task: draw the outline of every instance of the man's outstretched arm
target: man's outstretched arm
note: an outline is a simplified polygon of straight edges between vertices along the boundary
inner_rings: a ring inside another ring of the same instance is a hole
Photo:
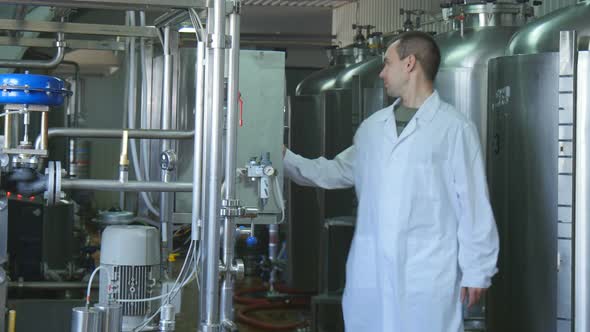
[[[299,185],[319,187],[325,189],[335,189],[348,188],[354,186],[354,178],[353,171],[356,152],[354,144],[330,160],[322,157],[315,159],[307,159],[288,150],[285,151],[284,162],[284,167],[286,176]]]

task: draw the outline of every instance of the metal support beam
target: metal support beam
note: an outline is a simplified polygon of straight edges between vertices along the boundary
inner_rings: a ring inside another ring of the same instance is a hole
[[[56,7],[79,8],[109,9],[118,10],[133,10],[156,11],[171,9],[206,8],[206,0],[0,0],[0,4],[23,5],[48,6]]]
[[[76,34],[131,37],[158,38],[157,28],[148,26],[144,27],[134,26],[112,25],[77,23],[37,21],[33,21],[6,19],[0,19],[0,30],[41,32],[54,33]],[[0,4],[4,1],[0,0]]]

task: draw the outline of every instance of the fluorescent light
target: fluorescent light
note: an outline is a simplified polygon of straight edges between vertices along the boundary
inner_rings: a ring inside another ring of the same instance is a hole
[[[194,27],[190,26],[184,26],[177,30],[181,33],[195,33],[196,31]]]

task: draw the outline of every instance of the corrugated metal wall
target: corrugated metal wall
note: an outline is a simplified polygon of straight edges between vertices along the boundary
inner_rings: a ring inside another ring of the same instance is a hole
[[[359,3],[354,3],[337,8],[333,10],[332,33],[336,36],[340,45],[347,45],[352,43],[354,33],[351,27],[353,23],[366,24],[371,24],[376,26],[376,31],[388,32],[402,29],[404,17],[400,16],[400,8],[409,9],[422,9],[431,14],[422,20],[429,21],[429,16],[440,14],[439,0],[359,0]],[[539,15],[544,15],[550,12],[563,7],[575,4],[578,0],[544,0],[542,5],[538,9]],[[450,30],[450,25],[443,23],[428,26],[425,30],[434,31],[440,33]]]

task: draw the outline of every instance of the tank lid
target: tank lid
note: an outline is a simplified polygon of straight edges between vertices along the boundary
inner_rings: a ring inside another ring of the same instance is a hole
[[[519,4],[508,2],[496,2],[494,3],[482,3],[454,5],[448,9],[443,9],[443,18],[452,20],[455,29],[460,29],[462,21],[464,28],[489,27],[496,26],[519,26],[525,23],[528,17],[533,15],[532,7],[526,4]]]
[[[362,61],[367,57],[375,53],[375,50],[371,49],[367,47],[360,47],[354,44],[339,48],[332,48],[328,50],[328,52],[330,59],[330,63],[333,65],[343,65],[347,66]]]
[[[555,52],[559,51],[559,41],[560,31],[575,30],[580,36],[590,35],[590,1],[584,1],[577,4],[560,9],[544,16],[526,25],[519,29],[510,42],[506,54],[509,55],[530,54],[550,52]]]

